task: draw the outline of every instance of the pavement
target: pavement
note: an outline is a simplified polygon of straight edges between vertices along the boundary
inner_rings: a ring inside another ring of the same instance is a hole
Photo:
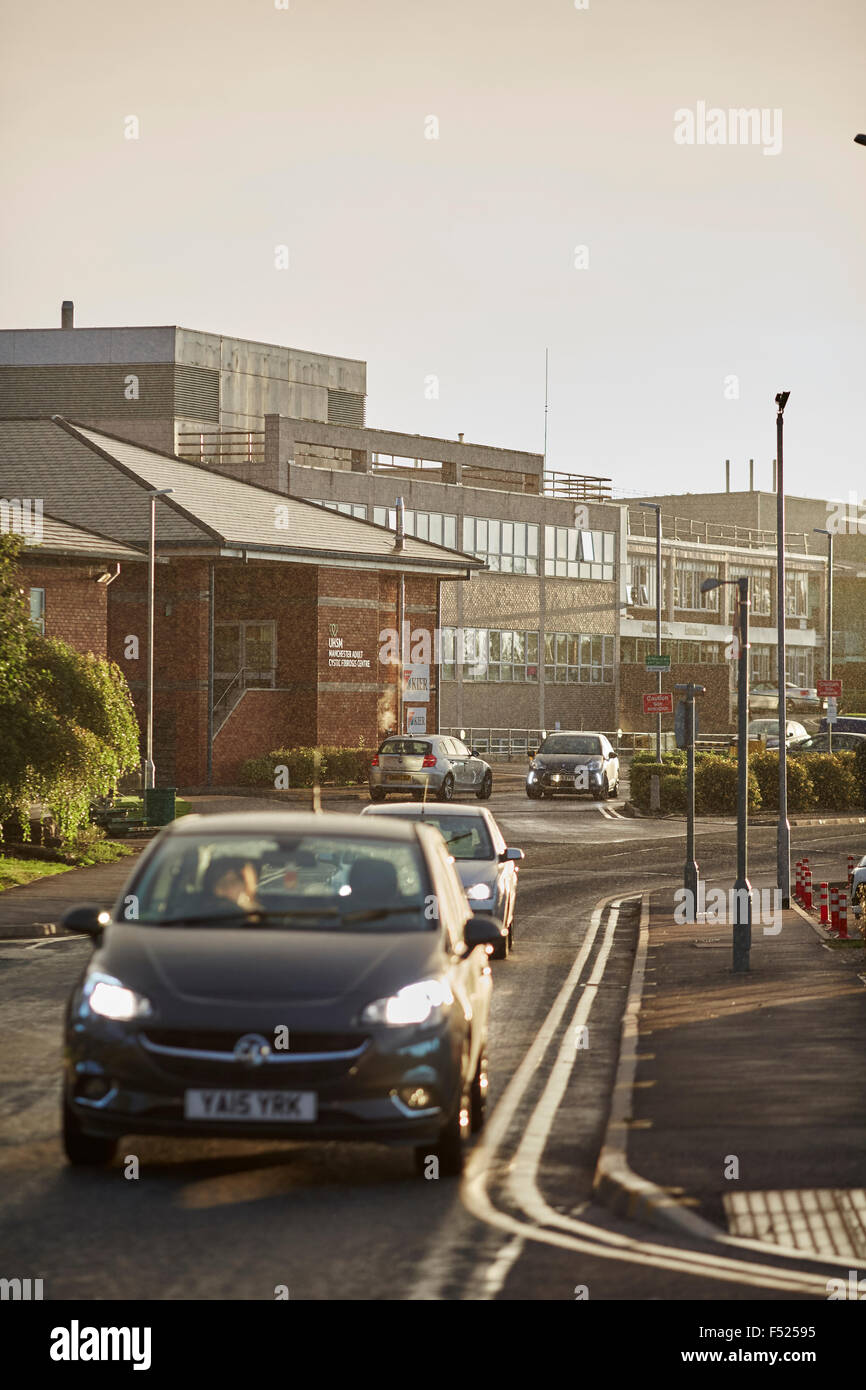
[[[866,1261],[866,1197],[863,1156],[866,1149],[866,959],[863,947],[829,944],[796,909],[781,911],[779,931],[769,916],[753,924],[750,972],[733,974],[731,925],[676,923],[671,892],[645,896],[640,939],[624,1026],[617,1090],[596,1177],[596,1194],[618,1213],[702,1239],[755,1241],[834,1259]]]

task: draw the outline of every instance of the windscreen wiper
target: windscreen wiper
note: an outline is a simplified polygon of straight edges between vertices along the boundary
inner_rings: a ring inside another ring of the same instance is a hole
[[[360,909],[352,912],[341,914],[342,923],[352,923],[377,920],[393,915],[400,915],[421,909],[424,905],[423,903],[415,903],[402,906],[390,906],[368,909]]]
[[[277,910],[255,909],[234,913],[176,917],[145,924],[165,926],[176,925],[189,925],[216,926],[236,924],[242,922],[251,922],[298,918],[304,919],[325,917],[338,919],[340,915],[336,908],[318,908],[316,909],[287,909]]]

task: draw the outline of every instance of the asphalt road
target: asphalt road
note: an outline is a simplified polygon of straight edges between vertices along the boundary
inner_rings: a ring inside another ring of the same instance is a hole
[[[0,1092],[0,1275],[43,1278],[46,1299],[273,1299],[275,1286],[286,1285],[292,1299],[575,1299],[585,1289],[592,1299],[737,1299],[797,1297],[773,1287],[767,1258],[721,1274],[718,1261],[635,1225],[625,1225],[589,1204],[591,1180],[606,1119],[636,935],[636,894],[682,880],[682,823],[633,821],[585,799],[530,804],[518,789],[497,790],[490,805],[511,844],[523,846],[515,950],[510,960],[494,963],[490,1119],[465,1182],[416,1178],[408,1151],[367,1146],[132,1138],[123,1142],[116,1166],[101,1172],[72,1171],[63,1160],[58,1131],[61,1020],[65,996],[87,957],[89,943],[78,939],[0,942],[0,1010],[4,1083]],[[808,848],[816,869],[838,871],[841,854],[859,847],[860,829],[831,826],[793,829],[794,856]],[[698,823],[698,859],[707,881],[729,884],[735,874],[734,822]],[[752,880],[771,883],[775,861],[775,830],[755,827],[752,834]],[[78,901],[80,891],[71,875],[52,879],[52,892]],[[579,1069],[573,1065],[578,1027],[588,1029]],[[124,1155],[139,1158],[139,1178],[125,1177]]]

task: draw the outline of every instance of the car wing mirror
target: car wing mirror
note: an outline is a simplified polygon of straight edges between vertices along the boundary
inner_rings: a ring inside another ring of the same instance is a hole
[[[60,926],[68,932],[96,937],[100,936],[104,928],[110,921],[110,913],[94,904],[85,904],[70,908],[64,912],[60,919]]]
[[[517,862],[522,861],[525,857],[524,851],[519,848],[507,848],[500,854],[500,861],[505,862],[512,861]]]
[[[478,946],[486,946],[495,947],[501,943],[504,934],[498,919],[485,914],[474,914],[472,918],[466,923],[463,932],[464,941],[467,955]]]

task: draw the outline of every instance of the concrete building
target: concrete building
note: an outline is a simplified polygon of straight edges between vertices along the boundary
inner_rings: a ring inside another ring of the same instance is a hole
[[[340,515],[394,529],[396,497],[404,498],[408,534],[473,556],[486,567],[470,584],[444,585],[439,620],[439,719],[443,730],[465,728],[480,747],[534,742],[541,730],[559,727],[650,730],[654,719],[642,713],[642,694],[657,687],[643,665],[655,635],[654,516],[631,499],[612,500],[610,480],[548,470],[540,454],[367,427],[364,422],[365,363],[172,328],[73,329],[68,310],[65,329],[0,332],[0,414],[24,416],[64,408],[74,419],[165,450],[214,473],[318,504]],[[671,683],[695,680],[705,685],[703,728],[720,732],[732,728],[734,668],[730,655],[732,613],[729,590],[700,595],[702,578],[754,575],[752,680],[767,683],[775,679],[775,495],[753,491],[659,497],[663,512],[663,646],[672,656]],[[827,544],[811,527],[826,524],[826,504],[789,498],[787,662],[791,682],[808,687],[822,671]],[[853,617],[836,639],[836,653],[862,651],[866,691],[866,618],[860,632]],[[129,377],[137,378],[138,394],[126,395]]]
[[[362,362],[173,326],[143,327],[74,327],[73,304],[64,302],[61,328],[0,330],[0,418],[19,417],[43,418],[58,414],[170,453],[197,456],[215,442],[228,458],[241,461],[252,456],[251,430],[259,436],[265,413],[274,412],[316,420],[363,425],[365,417],[366,365]]]

